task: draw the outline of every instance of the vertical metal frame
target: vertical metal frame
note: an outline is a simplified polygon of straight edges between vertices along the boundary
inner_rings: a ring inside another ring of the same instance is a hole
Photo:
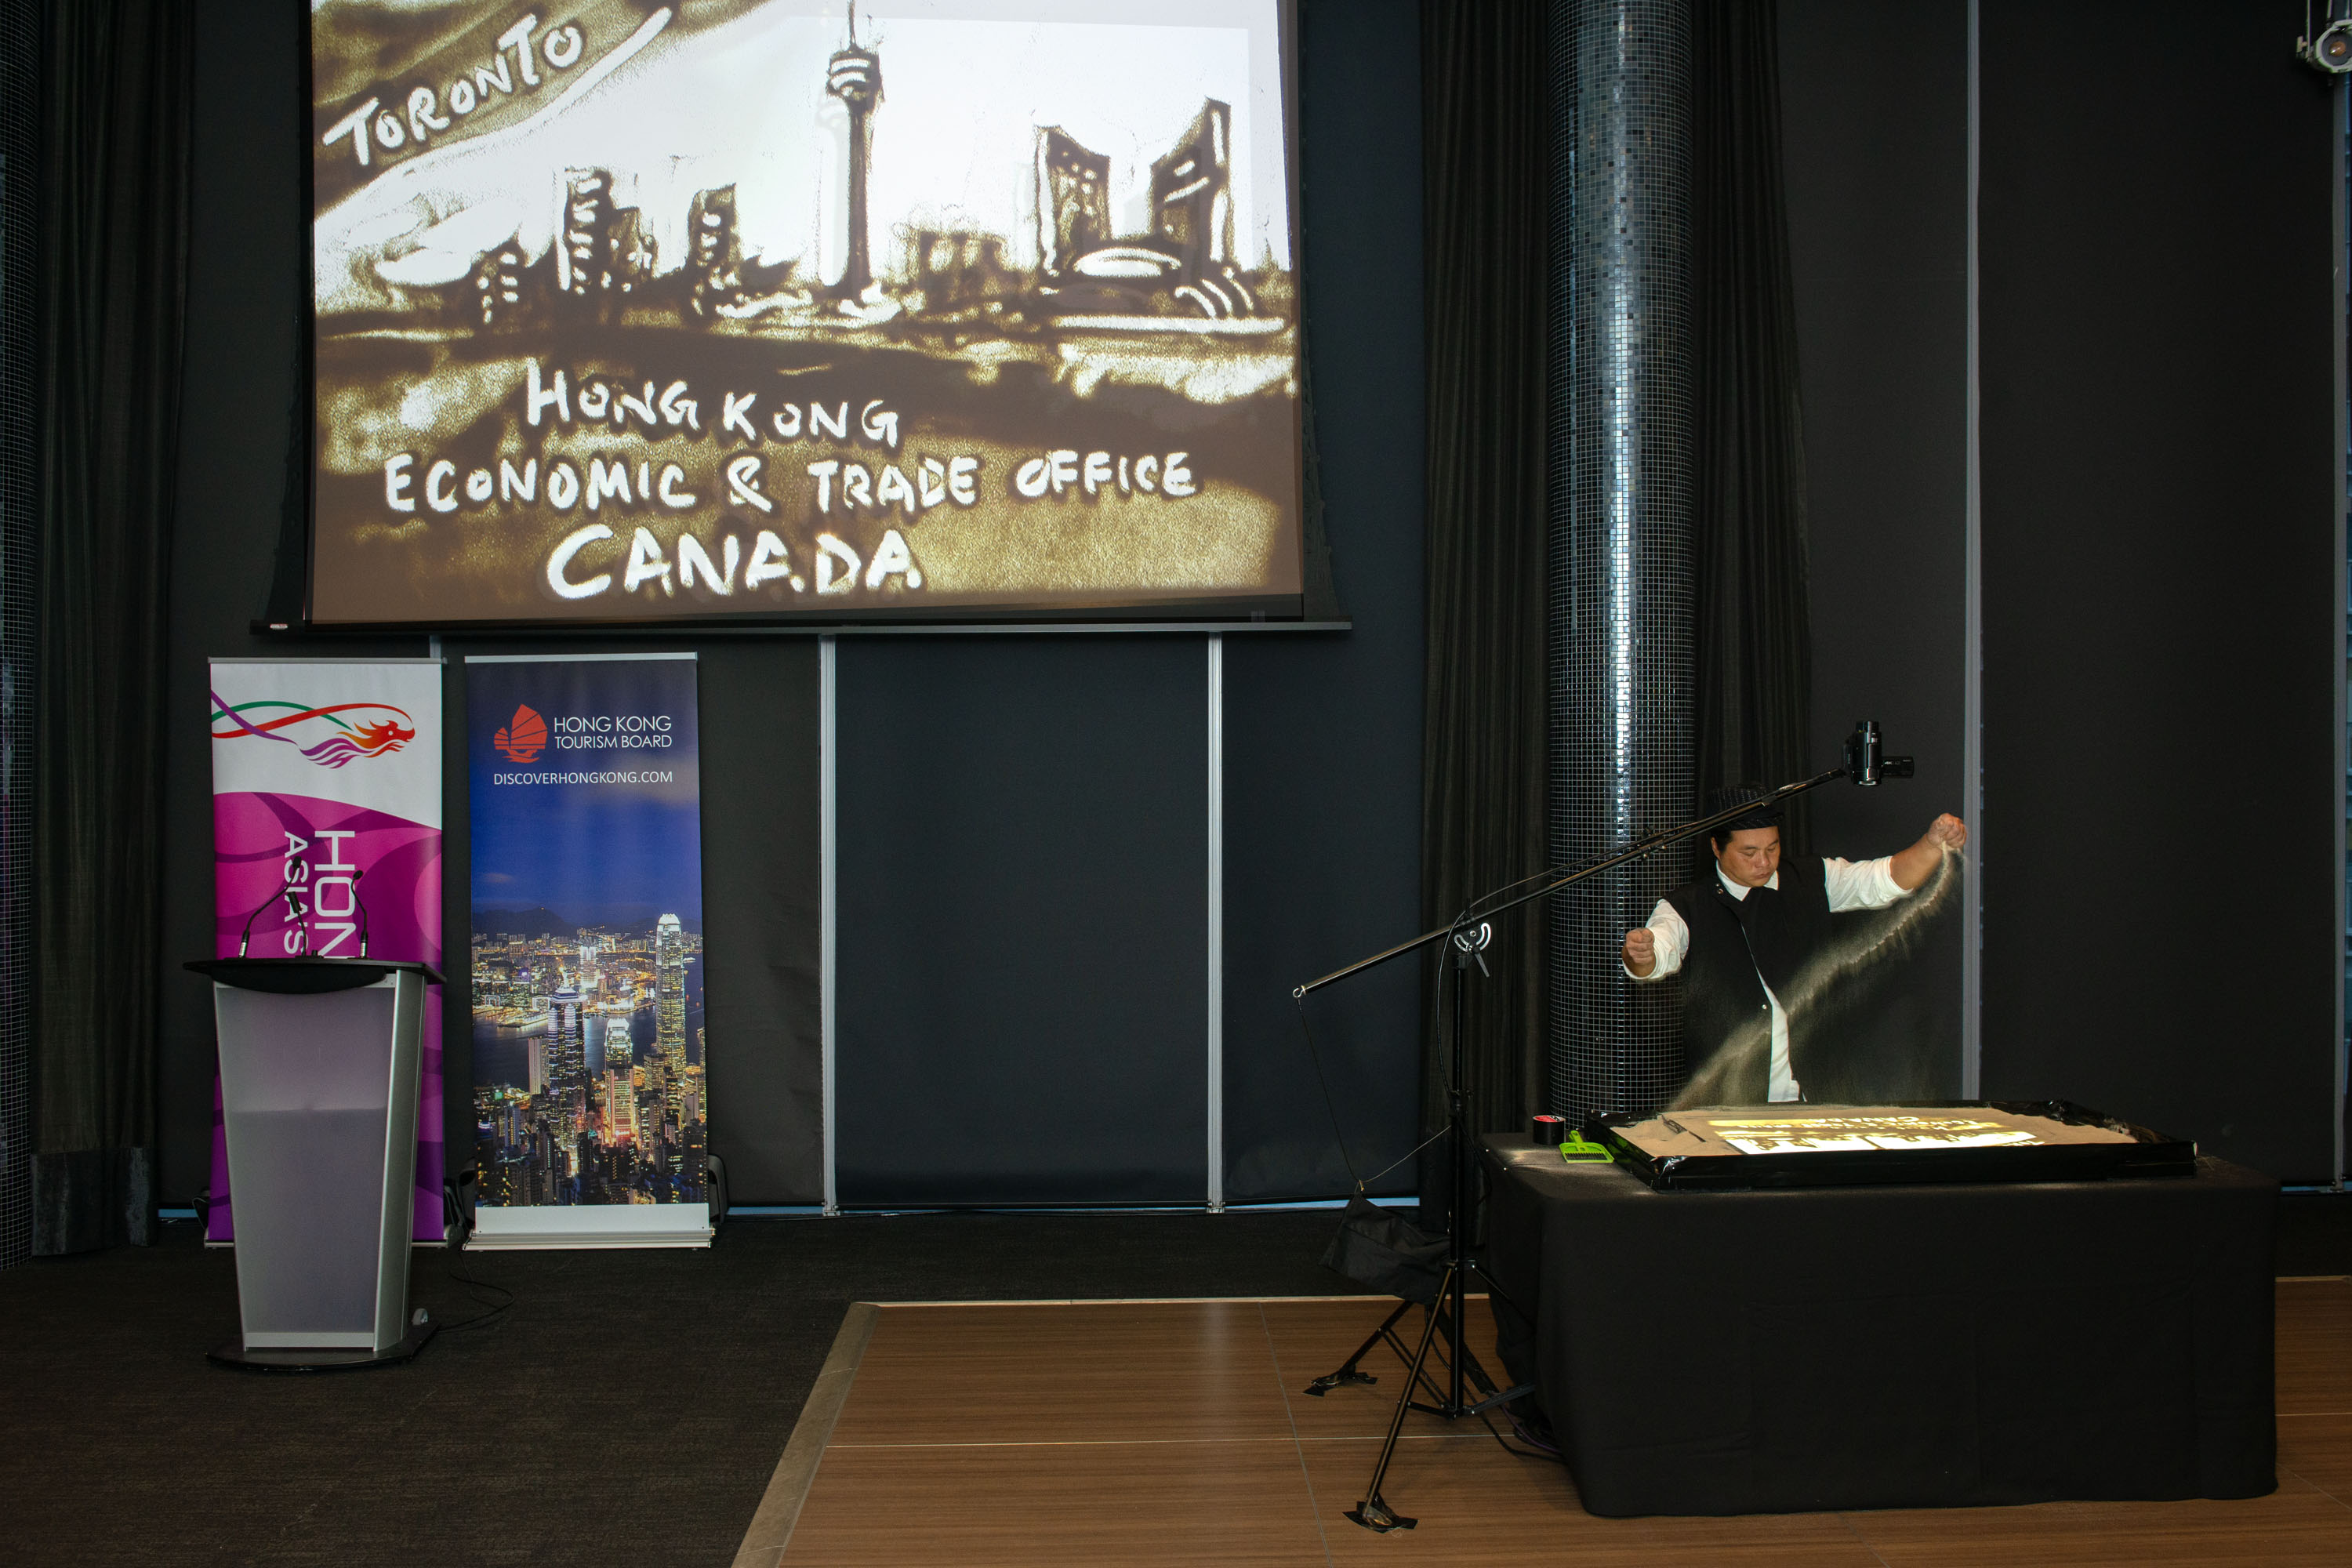
[[[2334,668],[2335,810],[2332,816],[2336,923],[2330,983],[2334,998],[2335,1092],[2331,1111],[2333,1160],[2329,1184],[2342,1193],[2347,1173],[2346,1120],[2347,1092],[2352,1092],[2352,1041],[2347,1037],[2347,987],[2352,984],[2352,865],[2347,858],[2347,772],[2352,770],[2352,735],[2347,735],[2347,668],[2352,664],[2352,557],[2347,557],[2347,508],[2352,508],[2352,368],[2347,363],[2352,342],[2347,340],[2347,288],[2352,288],[2352,197],[2347,184],[2352,174],[2352,90],[2341,76],[2332,82],[2334,102],[2331,197],[2333,258],[2334,499],[2336,510],[2333,559],[2335,625],[2347,638]]]
[[[422,1025],[427,999],[423,973],[404,969],[393,971],[375,984],[392,990],[391,1039],[387,1060],[385,1131],[379,1220],[380,1242],[372,1349],[380,1353],[394,1349],[409,1332],[408,1305],[413,1243],[417,1129],[421,1110]]]
[[[820,994],[823,1151],[823,1214],[838,1215],[836,1113],[837,1110],[836,1033],[837,1005],[837,638],[829,635],[819,638],[820,909]]]
[[[1960,1094],[1965,1099],[1981,1098],[1982,900],[1985,857],[1983,828],[1983,670],[1980,329],[1979,229],[1980,164],[1980,0],[1969,0],[1968,14],[1966,298],[1965,489],[1963,816],[1970,857],[1963,887],[1963,950]]]
[[[1211,1214],[1224,1210],[1223,1063],[1223,646],[1222,635],[1213,634],[1206,638],[1207,771],[1206,775],[1206,1091],[1205,1204]]]

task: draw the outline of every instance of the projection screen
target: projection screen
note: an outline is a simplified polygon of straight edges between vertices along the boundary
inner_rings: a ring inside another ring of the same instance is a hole
[[[1299,383],[1287,19],[1283,0],[697,0],[490,4],[469,0],[315,0],[310,23],[313,299],[308,619],[320,625],[1227,617],[1297,615],[1301,590]]]

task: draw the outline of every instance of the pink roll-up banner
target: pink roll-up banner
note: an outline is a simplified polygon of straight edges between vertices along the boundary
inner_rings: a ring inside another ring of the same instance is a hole
[[[210,701],[215,843],[215,954],[359,956],[363,935],[368,957],[442,963],[442,660],[212,660]],[[414,1221],[417,1239],[441,1239],[444,1145],[440,991],[431,988],[424,1017]],[[212,1242],[234,1240],[234,1209],[216,1078],[206,1235]]]

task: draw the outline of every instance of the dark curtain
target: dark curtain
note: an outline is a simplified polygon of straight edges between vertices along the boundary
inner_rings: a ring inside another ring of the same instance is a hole
[[[149,1237],[154,1129],[166,599],[179,410],[188,197],[193,8],[176,0],[55,0],[47,6],[42,205],[41,480],[38,584],[41,639],[35,679],[37,796],[35,1057],[36,1250],[51,1254]]]
[[[1527,0],[1429,0],[1423,7],[1428,447],[1426,521],[1427,608],[1423,857],[1425,924],[1448,923],[1474,896],[1528,875],[1546,865],[1546,264],[1547,177],[1545,5]],[[1500,918],[1484,973],[1471,969],[1465,1070],[1476,1131],[1519,1128],[1540,1098],[1543,928],[1539,905]],[[1443,1125],[1446,1068],[1434,1050],[1423,1053],[1424,1131]],[[1444,1158],[1433,1149],[1421,1166],[1424,1206],[1444,1202]],[[1444,1016],[1445,986],[1426,985],[1429,1040]]]
[[[1775,0],[1698,0],[1694,37],[1693,280],[1696,428],[1696,763],[1699,792],[1749,779],[1775,786],[1825,766],[1810,749],[1811,635],[1798,351],[1785,212]],[[1801,799],[1783,831],[1791,849],[1801,853],[1807,827]]]

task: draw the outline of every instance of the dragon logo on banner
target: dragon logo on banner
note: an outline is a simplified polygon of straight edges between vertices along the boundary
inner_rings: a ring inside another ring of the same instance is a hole
[[[398,752],[417,735],[414,719],[404,710],[387,704],[354,701],[317,708],[281,700],[261,700],[231,706],[215,691],[212,738],[217,741],[253,738],[293,745],[319,766],[339,769],[355,760],[383,756]],[[299,738],[277,731],[295,728],[298,734],[315,733],[296,728],[313,723],[328,729],[324,738],[306,746]],[[346,720],[339,715],[371,711],[391,716],[370,721]],[[245,716],[256,710],[282,710],[278,716],[257,722]],[[218,728],[226,720],[229,729]]]

